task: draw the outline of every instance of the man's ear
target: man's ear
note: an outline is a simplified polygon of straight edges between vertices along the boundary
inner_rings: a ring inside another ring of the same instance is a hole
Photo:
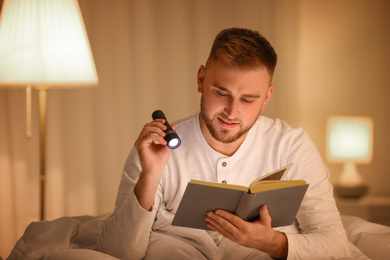
[[[274,89],[274,85],[272,83],[268,88],[265,99],[263,103],[262,111],[263,110],[264,110],[272,95]]]
[[[197,77],[197,83],[198,87],[197,88],[199,93],[202,93],[203,91],[204,82],[205,78],[205,69],[204,65],[201,65],[198,70]]]

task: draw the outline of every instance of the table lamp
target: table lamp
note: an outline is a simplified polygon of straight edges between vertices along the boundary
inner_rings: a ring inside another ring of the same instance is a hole
[[[370,163],[372,159],[373,143],[373,120],[368,117],[355,117],[333,116],[328,118],[327,123],[327,157],[330,162],[343,163],[343,169],[340,177],[334,187],[335,191],[335,194],[341,197],[352,197],[357,198],[362,196],[367,193],[368,187],[364,182],[357,169],[356,164],[366,164]]]
[[[26,87],[27,101],[27,137],[31,137],[30,115],[31,93],[31,88],[39,90],[40,138],[40,219],[45,220],[45,187],[46,171],[45,167],[46,151],[45,136],[46,126],[46,110],[47,89],[88,87],[95,86],[98,82],[97,73],[81,13],[77,0],[5,0],[2,7],[0,22],[0,86],[9,88],[20,87]]]

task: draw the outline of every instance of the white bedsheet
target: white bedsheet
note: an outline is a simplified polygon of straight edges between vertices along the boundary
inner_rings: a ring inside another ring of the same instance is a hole
[[[378,224],[373,223],[357,217],[347,216],[342,216],[342,221],[347,233],[348,238],[352,244],[353,244],[363,252],[368,258],[381,260],[390,259],[390,227]]]
[[[75,259],[73,260],[84,259],[111,260],[118,259],[108,255],[97,251],[97,237],[108,214],[100,216],[63,217],[52,221],[33,222],[26,228],[25,232],[16,244],[10,255],[7,259],[11,260],[26,259],[37,259],[52,260]],[[359,259],[357,260],[370,259],[377,260],[389,259],[390,253],[390,227],[372,223],[356,217],[342,216],[344,226],[351,244],[353,255],[351,259]]]

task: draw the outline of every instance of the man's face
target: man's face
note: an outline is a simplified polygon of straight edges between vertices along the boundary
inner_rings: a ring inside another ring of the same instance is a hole
[[[209,63],[207,69],[203,66],[200,67],[198,73],[198,92],[202,94],[201,101],[201,115],[200,119],[202,131],[206,139],[212,147],[224,144],[235,144],[240,145],[245,138],[246,134],[253,125],[271,97],[274,85],[270,85],[271,76],[268,71],[264,66],[253,68],[241,68],[231,67],[217,60]]]

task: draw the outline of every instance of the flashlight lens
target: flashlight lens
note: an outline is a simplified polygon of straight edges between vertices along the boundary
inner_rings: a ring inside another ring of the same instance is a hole
[[[180,142],[178,138],[174,138],[170,140],[168,144],[169,148],[173,149],[179,146],[180,144]]]

